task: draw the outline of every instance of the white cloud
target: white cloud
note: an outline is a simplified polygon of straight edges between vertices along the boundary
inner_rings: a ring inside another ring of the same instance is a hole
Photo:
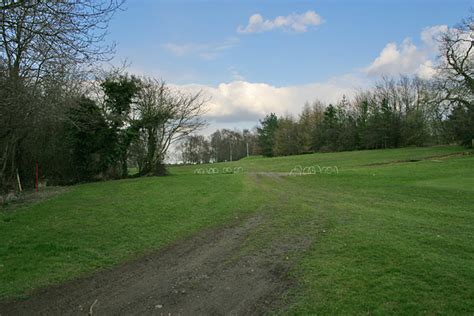
[[[339,101],[343,95],[350,97],[354,95],[359,87],[354,78],[349,79],[345,77],[333,79],[323,83],[313,83],[302,85],[278,87],[264,83],[253,83],[245,81],[235,81],[228,83],[222,83],[217,86],[210,86],[194,84],[186,85],[173,85],[179,90],[191,93],[202,90],[205,96],[209,98],[208,107],[207,118],[213,121],[222,123],[226,122],[236,124],[239,122],[250,121],[257,123],[259,119],[272,112],[278,115],[291,114],[296,115],[300,113],[305,102],[311,102],[317,99],[322,101],[335,103]]]
[[[265,20],[259,13],[250,16],[248,23],[246,27],[239,26],[237,29],[237,33],[259,33],[273,30],[278,29],[288,30],[296,32],[306,32],[309,26],[317,26],[322,23],[322,19],[319,14],[314,11],[308,11],[301,14],[294,13],[287,16],[279,16],[272,20]]]
[[[439,43],[440,35],[447,32],[448,30],[448,26],[446,25],[435,25],[437,26],[427,27],[423,29],[420,35],[420,37],[423,43],[427,48],[428,49],[433,50],[437,50],[438,48]]]
[[[227,38],[223,43],[207,43],[203,44],[195,43],[166,43],[162,45],[163,48],[174,55],[180,57],[189,56],[198,57],[202,59],[209,60],[215,59],[220,53],[233,47],[239,42],[239,39],[235,37]]]
[[[420,35],[421,44],[417,47],[410,38],[407,38],[400,44],[393,42],[387,44],[376,59],[367,67],[363,70],[369,75],[375,76],[386,75],[396,76],[399,75],[418,75],[419,77],[427,79],[432,77],[435,73],[435,71],[432,60],[438,51],[438,41],[440,34],[448,30],[447,25],[438,25],[431,27],[424,28]]]
[[[163,48],[164,48],[170,52],[177,56],[183,56],[195,50],[200,47],[193,44],[181,44],[169,43],[165,43],[167,44],[163,44]]]
[[[434,66],[432,61],[430,60],[426,60],[426,61],[419,65],[415,72],[417,76],[423,79],[429,79],[436,75],[436,71],[435,66]]]

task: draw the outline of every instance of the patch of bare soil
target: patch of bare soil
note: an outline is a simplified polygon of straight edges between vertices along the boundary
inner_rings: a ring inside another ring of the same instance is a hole
[[[418,159],[412,159],[396,160],[392,161],[380,162],[373,163],[362,165],[363,166],[374,166],[389,165],[403,163],[410,163],[424,161],[429,160],[433,161],[437,161],[439,159],[447,159],[453,157],[458,157],[472,154],[469,152],[463,152],[461,153],[456,153],[439,155],[435,155],[422,158]]]
[[[259,181],[260,178],[270,178],[276,180],[281,180],[282,178],[290,175],[290,173],[286,172],[251,172],[253,173],[248,173],[255,178],[255,180]]]
[[[250,174],[261,176],[267,176],[272,178],[281,177],[287,176],[291,174],[288,172],[254,172]]]
[[[51,187],[42,188],[39,192],[32,191],[26,191],[22,192],[19,196],[15,196],[7,203],[0,203],[0,210],[7,211],[12,211],[17,209],[23,206],[40,202],[51,198],[67,191],[68,187],[53,186]]]
[[[208,230],[144,257],[109,270],[98,272],[88,277],[71,281],[61,285],[50,287],[33,292],[27,300],[0,302],[0,315],[67,315],[142,314],[171,315],[196,315],[211,314],[215,315],[230,314],[239,315],[262,314],[266,311],[277,308],[281,305],[281,296],[294,283],[286,274],[291,265],[284,255],[308,247],[310,243],[294,241],[279,245],[275,244],[263,250],[244,255],[238,255],[243,244],[251,232],[264,223],[262,217],[253,217],[235,225],[213,230]]]

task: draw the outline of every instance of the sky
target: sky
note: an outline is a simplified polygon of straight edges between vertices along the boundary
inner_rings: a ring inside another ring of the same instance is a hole
[[[267,114],[272,112],[278,115],[297,115],[305,103],[317,100],[327,103],[336,103],[345,95],[349,98],[362,89],[370,87],[383,76],[414,75],[424,78],[432,77],[438,53],[436,40],[440,33],[454,26],[474,8],[474,0],[423,0],[301,1],[279,0],[256,1],[196,0],[127,0],[123,11],[117,12],[110,24],[109,40],[116,42],[116,53],[112,63],[119,64],[126,60],[129,64],[128,72],[163,79],[171,86],[187,93],[202,91],[208,100],[206,118],[210,125],[202,132],[207,135],[218,128],[252,128]]]

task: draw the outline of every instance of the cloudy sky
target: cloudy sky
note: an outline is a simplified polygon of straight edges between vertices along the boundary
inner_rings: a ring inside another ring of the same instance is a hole
[[[474,7],[474,0],[424,0],[301,1],[279,0],[255,1],[128,0],[124,11],[117,14],[111,24],[109,38],[117,43],[115,63],[126,60],[131,63],[129,71],[136,74],[156,76],[185,91],[203,90],[209,99],[207,119],[211,122],[206,134],[217,128],[251,128],[268,113],[297,114],[306,101],[337,102],[344,94],[350,97],[355,91],[369,86],[383,75],[416,75],[428,79],[433,73],[433,66],[437,55],[436,36],[468,15],[470,8]]]

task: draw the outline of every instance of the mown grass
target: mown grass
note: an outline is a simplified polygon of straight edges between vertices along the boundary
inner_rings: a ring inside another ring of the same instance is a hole
[[[468,184],[473,182],[468,175],[473,171],[474,157],[462,157],[443,162],[443,168],[430,162],[356,170],[353,174],[343,175],[339,181],[314,184],[311,179],[301,179],[300,196],[308,196],[308,204],[317,203],[317,207],[313,207],[314,213],[308,219],[327,218],[327,232],[313,237],[316,242],[294,271],[297,277],[302,282],[304,290],[295,293],[297,303],[290,309],[297,312],[350,313],[404,314],[469,313],[474,312],[474,238],[473,187]],[[316,189],[330,198],[314,199],[313,195]],[[432,189],[439,183],[444,183],[444,188]]]
[[[267,159],[254,157],[237,162],[213,165],[213,167],[242,166],[247,173],[240,175],[193,175],[194,168],[210,166],[188,166],[172,168],[170,177],[138,179],[81,185],[53,199],[12,211],[3,212],[0,219],[0,297],[17,296],[30,289],[57,282],[123,261],[149,250],[161,247],[206,227],[216,226],[251,213],[261,214],[267,219],[248,239],[245,249],[257,250],[263,247],[276,247],[284,243],[306,241],[311,245],[303,252],[277,252],[277,256],[285,256],[294,264],[291,273],[299,285],[288,292],[286,313],[353,314],[425,314],[468,314],[474,312],[474,178],[474,155],[453,155],[466,151],[458,147],[433,147],[305,155]],[[341,173],[294,177],[274,177],[252,174],[248,172],[288,172],[296,165],[338,166]],[[434,156],[446,156],[441,158],[423,159]]]

